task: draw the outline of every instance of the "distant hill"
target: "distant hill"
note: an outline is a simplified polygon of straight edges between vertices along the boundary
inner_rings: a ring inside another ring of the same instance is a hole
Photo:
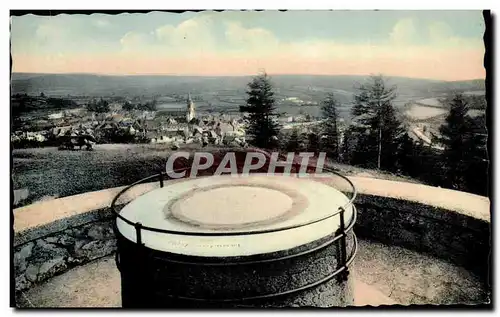
[[[456,81],[444,82],[440,83],[436,83],[432,89],[436,92],[440,92],[457,91],[461,92],[478,91],[483,91],[486,89],[485,84],[485,79],[474,79],[476,80]]]
[[[113,95],[120,94],[129,95],[181,93],[191,91],[216,91],[225,90],[244,91],[251,76],[217,77],[173,76],[111,76],[84,74],[44,74],[12,73],[12,93],[39,94],[43,92],[47,95]],[[309,75],[272,75],[272,79],[278,89],[306,88],[333,89],[349,92],[353,92],[353,85],[365,81],[368,76],[331,76]],[[419,92],[432,91],[439,91],[451,89],[468,90],[484,90],[484,80],[475,80],[450,82],[422,79],[417,79],[398,77],[387,77],[390,83],[396,85],[404,92],[408,90]]]
[[[187,93],[191,93],[199,109],[214,109],[222,107],[228,111],[236,111],[244,101],[247,85],[252,76],[213,77],[191,76],[112,76],[85,74],[41,74],[13,73],[11,81],[11,94],[40,95],[41,92],[50,97],[78,96],[88,96],[92,97],[103,96],[145,97],[158,96],[168,96],[174,99],[182,100],[186,97]],[[329,92],[334,93],[342,106],[341,113],[347,113],[352,102],[355,87],[367,80],[369,76],[353,76],[349,75],[337,76],[313,75],[271,75],[271,79],[276,89],[276,98],[279,103],[280,110],[292,114],[302,111],[315,116],[319,114],[318,104]],[[440,96],[451,90],[468,91],[484,90],[484,80],[449,82],[434,80],[397,77],[386,77],[389,85],[396,85],[398,97],[395,105],[400,106],[411,100]],[[283,100],[291,97],[304,101],[303,105]]]

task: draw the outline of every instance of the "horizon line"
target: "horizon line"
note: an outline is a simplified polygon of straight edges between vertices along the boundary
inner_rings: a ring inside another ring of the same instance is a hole
[[[208,78],[213,77],[253,77],[258,76],[259,72],[253,74],[223,75],[211,75],[189,74],[162,74],[154,73],[150,74],[146,73],[136,74],[114,74],[100,73],[72,72],[66,73],[28,72],[19,72],[11,71],[11,74],[22,74],[45,75],[87,75],[111,77],[139,77],[143,76],[162,77],[204,77]],[[268,76],[304,76],[333,77],[367,77],[381,75],[388,78],[401,78],[422,80],[446,82],[475,81],[473,80],[485,80],[485,78],[476,78],[452,80],[436,79],[432,78],[414,77],[379,74],[367,74],[363,75],[357,74],[317,74],[295,73],[292,74],[288,73],[266,73]]]

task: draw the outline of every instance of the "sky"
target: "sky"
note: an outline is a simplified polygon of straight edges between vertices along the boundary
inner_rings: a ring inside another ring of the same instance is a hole
[[[86,73],[116,75],[138,75],[142,74],[222,76],[227,75],[252,75],[264,70],[270,74],[368,75],[373,74],[444,80],[462,80],[484,78],[484,23],[481,11],[226,11],[220,12],[205,11],[178,13],[156,12],[112,15],[100,14],[84,15],[80,14],[49,16],[25,15],[11,18],[11,51],[13,72],[46,73]]]

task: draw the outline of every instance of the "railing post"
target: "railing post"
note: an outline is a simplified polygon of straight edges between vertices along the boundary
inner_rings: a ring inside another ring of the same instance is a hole
[[[160,171],[159,176],[160,184],[160,188],[163,188],[164,186],[164,182],[163,173],[164,172]]]
[[[136,222],[134,226],[136,231],[136,242],[138,245],[142,245],[142,236],[141,232],[142,224],[140,222]]]
[[[132,303],[130,308],[144,308],[145,303],[147,303],[147,299],[150,295],[148,291],[148,285],[145,284],[147,280],[147,257],[145,256],[146,252],[144,245],[142,241],[142,223],[136,222],[134,226],[136,233],[135,259],[131,260],[134,264],[136,274],[135,277],[131,278],[130,281],[132,285],[128,287],[140,291],[134,291],[135,298],[128,300]]]
[[[343,207],[339,207],[340,226],[339,231],[341,237],[339,241],[339,259],[338,268],[343,268],[343,271],[339,273],[338,278],[339,281],[346,281],[349,273],[346,265],[347,261],[347,249],[346,240],[347,234],[345,228],[345,221],[344,217],[345,211]]]

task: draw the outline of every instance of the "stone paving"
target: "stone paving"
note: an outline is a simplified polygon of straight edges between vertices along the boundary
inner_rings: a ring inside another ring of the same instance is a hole
[[[359,306],[369,305],[374,306],[396,304],[473,304],[484,303],[488,301],[487,294],[478,279],[466,270],[430,256],[422,254],[402,248],[364,240],[359,240],[359,251],[351,270],[354,280],[355,304]],[[120,307],[120,277],[115,265],[113,257],[105,257],[86,265],[75,268],[19,295],[17,299],[18,307]]]
[[[410,304],[476,304],[488,302],[488,295],[479,279],[467,270],[437,258],[396,246],[389,246],[375,242],[363,240],[359,240],[359,252],[353,267],[356,278],[370,286],[375,288],[398,303],[405,305]]]

